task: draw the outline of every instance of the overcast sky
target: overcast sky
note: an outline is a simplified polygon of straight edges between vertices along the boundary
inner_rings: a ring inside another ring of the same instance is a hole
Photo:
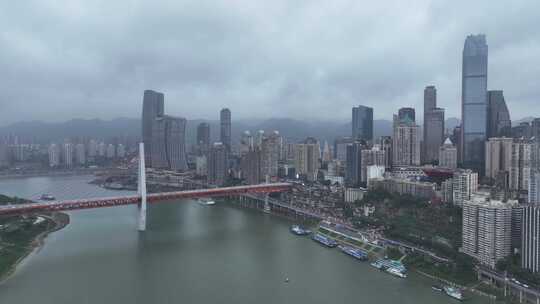
[[[0,7],[0,125],[23,120],[63,121],[73,118],[89,118],[140,117],[143,89],[151,88],[165,93],[165,110],[168,114],[189,118],[218,119],[220,107],[230,107],[234,118],[258,118],[281,117],[350,121],[350,107],[360,104],[374,107],[375,118],[389,118],[401,106],[414,106],[421,115],[424,86],[434,84],[438,90],[438,105],[447,109],[447,117],[460,117],[461,75],[461,54],[465,37],[472,33],[486,33],[489,49],[488,89],[503,89],[513,119],[540,115],[540,1],[361,1],[357,0],[307,1],[300,0],[244,1],[148,1],[72,0],[66,1],[2,1]]]

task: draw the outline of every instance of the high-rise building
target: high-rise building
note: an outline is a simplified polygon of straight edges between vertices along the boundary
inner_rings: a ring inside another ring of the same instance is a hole
[[[447,138],[442,146],[440,146],[439,151],[439,166],[442,167],[454,169],[458,168],[457,167],[457,149],[452,143],[449,138]]]
[[[262,157],[260,148],[254,147],[256,148],[250,148],[248,152],[243,155],[241,160],[242,174],[245,181],[249,184],[259,184],[263,177],[261,170]]]
[[[383,136],[380,138],[380,142],[381,150],[383,150],[385,154],[385,158],[384,165],[387,170],[391,169],[392,165],[392,161],[393,155],[392,146],[393,142],[391,136]]]
[[[115,147],[112,143],[108,145],[106,151],[106,156],[107,158],[112,159],[116,157],[116,151]]]
[[[305,176],[307,180],[313,181],[317,179],[317,176],[319,167],[320,149],[320,144],[315,138],[309,137],[302,143],[296,144],[295,149],[295,166],[297,174]]]
[[[224,144],[218,142],[213,144],[210,151],[208,161],[208,176],[207,181],[211,184],[219,186],[223,186],[227,182],[228,176],[228,153],[227,149]]]
[[[540,142],[540,118],[536,118],[532,120],[531,125],[531,138],[532,136],[535,142]]]
[[[145,156],[145,163],[147,167],[152,167],[152,155],[156,149],[152,148],[153,139],[152,139],[154,127],[153,126],[156,118],[160,117],[164,115],[164,94],[151,90],[145,90],[143,98],[142,125],[142,137],[145,148],[143,149],[146,151]]]
[[[393,142],[392,146],[393,158],[393,166],[401,166],[420,165],[420,153],[419,128],[414,121],[410,119],[410,114],[403,114],[401,120],[398,115],[394,115],[393,130]]]
[[[352,139],[359,139],[369,141],[373,140],[373,108],[368,107],[360,105],[357,107],[352,107]]]
[[[465,41],[463,52],[462,81],[462,137],[461,145],[462,162],[463,166],[476,170],[478,172],[483,172],[485,152],[484,152],[487,133],[487,79],[488,57],[488,44],[487,46],[485,35],[469,35]]]
[[[79,165],[83,165],[83,167],[86,163],[86,150],[84,144],[80,143],[76,145],[75,146],[75,157],[76,163]]]
[[[528,203],[531,204],[536,204],[540,206],[540,171],[534,169],[531,173],[529,180],[528,191]]]
[[[437,108],[436,97],[436,88],[433,86],[427,86],[424,91],[424,115],[423,138],[423,163],[431,163],[439,161],[439,149],[443,142],[444,138],[444,109]]]
[[[354,142],[354,140],[350,137],[340,137],[335,139],[334,144],[334,151],[333,149],[334,155],[334,159],[344,162],[346,161],[347,145],[348,145]]]
[[[154,149],[152,152],[152,162],[154,168],[164,168],[183,171],[187,169],[187,162],[185,152],[185,134],[186,120],[182,118],[167,116],[164,115],[156,119],[153,125],[152,148]]]
[[[509,188],[512,190],[528,190],[529,184],[529,179],[531,174],[532,154],[532,145],[529,140],[521,139],[514,139],[511,148],[511,158],[509,172]]]
[[[251,150],[253,150],[254,146],[254,142],[253,137],[250,132],[251,131],[244,131],[241,136],[240,141],[240,155],[242,156],[246,154]]]
[[[202,155],[207,155],[208,152],[210,148],[210,125],[207,123],[203,122],[198,125],[197,130],[197,148],[199,156]]]
[[[361,173],[362,155],[361,151],[367,148],[365,142],[357,141],[348,145],[347,144],[346,157],[346,164],[345,179],[347,184],[354,187],[359,186],[361,182]]]
[[[280,136],[278,131],[274,131],[273,133],[263,139],[261,150],[261,173],[263,177],[269,176],[270,177],[276,177],[278,172],[278,164],[281,147],[282,141],[282,137]]]
[[[458,206],[462,206],[463,202],[471,199],[472,195],[478,190],[478,173],[468,169],[465,170],[459,170],[454,173],[452,183],[452,189],[453,193],[452,198],[453,203]]]
[[[58,167],[60,164],[60,148],[54,143],[49,146],[48,151],[49,161],[49,165],[51,168],[56,167]]]
[[[521,264],[522,268],[535,272],[540,272],[540,208],[538,204],[536,204],[529,206],[524,209],[523,216],[522,231]]]
[[[196,172],[197,176],[207,176],[207,157],[206,155],[196,156]]]
[[[73,144],[69,143],[64,143],[63,148],[63,154],[62,152],[63,157],[64,165],[69,168],[72,167],[73,163]]]
[[[378,170],[385,167],[385,151],[380,149],[380,146],[376,145],[369,149],[361,149],[360,174],[360,181],[367,184],[368,180],[368,166],[376,166],[377,168],[373,170]]]
[[[496,137],[507,137],[511,136],[511,121],[510,116],[504,97],[502,90],[491,90],[487,92],[488,100],[488,107],[487,114],[488,112],[487,129],[487,138]]]
[[[118,158],[124,158],[126,155],[126,150],[124,145],[122,144],[118,144],[116,148],[116,154]]]
[[[223,144],[226,148],[229,153],[231,150],[231,111],[227,108],[223,108],[220,112],[220,139]]]
[[[413,108],[407,107],[403,107],[398,110],[398,116],[399,120],[405,120],[409,121],[416,122],[415,117],[415,109]]]
[[[517,126],[515,126],[511,128],[511,136],[514,138],[523,138],[527,139],[532,137],[532,128],[530,123],[528,122],[522,122]]]
[[[462,147],[462,140],[461,136],[462,136],[461,128],[462,130],[461,125],[457,125],[452,131],[451,139],[452,141],[455,145],[457,149],[458,153],[457,157],[457,161],[458,165],[462,163],[462,153],[461,155]]]
[[[494,268],[497,262],[511,254],[512,236],[512,207],[517,206],[517,201],[509,201],[505,203],[501,201],[491,200],[484,195],[476,194],[469,199],[463,202],[463,208],[462,251],[466,254],[476,259],[482,264]]]
[[[322,162],[326,164],[327,164],[332,160],[332,156],[331,153],[330,148],[327,141],[325,141],[323,147],[322,158]]]
[[[485,152],[485,177],[500,185],[500,181],[501,177],[507,176],[510,170],[512,155],[511,153],[512,149],[513,139],[502,137],[496,137],[492,138],[489,138],[485,145],[486,145]],[[506,181],[503,188],[508,188],[508,182]]]

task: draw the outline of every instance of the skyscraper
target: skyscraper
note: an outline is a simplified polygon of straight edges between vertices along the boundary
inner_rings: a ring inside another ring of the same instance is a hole
[[[201,155],[207,155],[208,152],[210,148],[210,125],[207,123],[203,122],[198,125],[197,130],[197,144],[198,154]]]
[[[398,110],[398,118],[401,120],[409,120],[413,122],[415,122],[415,109],[413,108],[407,107],[403,107]]]
[[[485,177],[489,179],[496,184],[504,188],[508,188],[508,176],[512,159],[512,150],[513,138],[504,138],[494,137],[489,139],[486,143],[485,154]]]
[[[461,170],[454,172],[452,183],[452,189],[453,193],[452,198],[454,204],[458,206],[462,206],[464,201],[470,200],[473,193],[478,190],[478,173],[468,169],[466,170]]]
[[[535,272],[540,272],[540,208],[538,204],[532,204],[524,209],[524,212],[522,228],[522,237],[521,260],[521,266],[525,269]]]
[[[142,125],[142,139],[144,144],[145,156],[145,162],[146,166],[151,167],[153,166],[152,161],[152,153],[157,150],[152,148],[153,125],[156,119],[164,115],[164,94],[151,90],[145,90],[143,98]]]
[[[444,139],[444,109],[437,108],[436,95],[436,88],[433,86],[427,86],[424,91],[424,115],[423,138],[423,163],[432,163],[439,160],[439,151]]]
[[[213,144],[211,148],[207,164],[208,176],[207,178],[209,183],[215,185],[219,186],[223,186],[226,182],[228,178],[228,153],[227,148],[223,144],[218,142]]]
[[[409,114],[405,115],[405,113],[400,120],[399,115],[394,115],[393,130],[393,142],[392,146],[393,154],[393,166],[403,166],[420,165],[420,142],[418,137],[419,127],[411,119]]]
[[[277,176],[278,170],[278,164],[282,140],[281,136],[280,136],[278,131],[274,131],[274,132],[264,138],[262,142],[261,149],[262,156],[261,159],[261,173],[264,181],[266,176],[273,177]]]
[[[223,108],[220,112],[220,139],[222,144],[225,145],[227,151],[230,152],[231,150],[231,111],[227,108]]]
[[[531,143],[525,139],[514,139],[514,142],[512,143],[510,155],[511,155],[511,160],[509,170],[509,188],[512,190],[528,190],[529,184],[529,179],[531,175],[532,153],[533,148]]]
[[[373,140],[373,108],[360,105],[357,107],[352,107],[352,139],[360,139],[364,140],[369,141]]]
[[[358,186],[361,181],[361,173],[362,155],[361,150],[367,148],[364,142],[357,141],[348,145],[347,144],[346,153],[346,165],[345,178],[348,185],[353,186]]]
[[[258,184],[261,180],[263,176],[261,172],[261,162],[262,164],[261,149],[257,148],[250,147],[248,151],[244,154],[243,154],[241,159],[242,175],[243,179],[249,184]]]
[[[502,90],[489,90],[488,93],[488,105],[487,136],[488,138],[495,137],[507,137],[511,136],[511,123],[510,116],[504,97]]]
[[[63,154],[62,152],[63,157],[64,165],[69,168],[72,167],[73,163],[73,153],[74,151],[73,144],[69,143],[65,143],[63,146]]]
[[[457,167],[457,149],[452,143],[449,138],[447,138],[443,145],[439,148],[439,166],[447,168],[456,169]]]
[[[462,133],[461,150],[463,167],[474,169],[478,172],[483,172],[484,162],[484,144],[487,134],[487,79],[488,57],[488,47],[485,35],[470,35],[466,38],[463,51],[462,78]]]
[[[314,138],[308,137],[305,141],[295,146],[295,164],[296,172],[301,175],[305,176],[307,180],[313,181],[316,180],[319,167],[320,150],[320,146],[318,141]]]
[[[161,116],[155,120],[153,127],[152,144],[152,163],[155,168],[164,168],[183,171],[187,169],[187,162],[185,152],[185,134],[186,120],[183,118],[168,116]]]
[[[334,143],[334,147],[333,151],[334,155],[334,159],[344,162],[346,161],[346,153],[347,145],[352,143],[355,141],[350,137],[340,137],[335,139]]]

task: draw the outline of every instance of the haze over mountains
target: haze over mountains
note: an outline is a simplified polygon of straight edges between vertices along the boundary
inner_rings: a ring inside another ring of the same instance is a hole
[[[78,137],[86,137],[107,139],[117,136],[139,137],[141,133],[141,123],[139,118],[119,118],[111,120],[90,119],[92,120],[75,119],[64,122],[55,123],[36,121],[14,123],[0,128],[0,135],[17,134],[24,142],[47,143],[56,141],[60,142],[67,138]],[[335,122],[325,121],[307,121],[284,118],[272,118],[264,120],[233,120],[232,127],[232,140],[237,141],[242,133],[246,130],[253,132],[260,130],[270,131],[277,130],[286,138],[294,141],[304,139],[309,136],[313,136],[322,141],[327,140],[330,144],[337,136],[350,136],[352,123],[339,121]],[[197,125],[201,122],[210,122],[212,141],[218,141],[219,135],[219,120],[212,121],[196,119],[188,120],[186,134],[186,143],[191,144],[195,142]],[[392,122],[388,120],[374,120],[374,137],[392,134]],[[446,122],[446,128],[450,130],[460,123],[458,118],[448,118]]]

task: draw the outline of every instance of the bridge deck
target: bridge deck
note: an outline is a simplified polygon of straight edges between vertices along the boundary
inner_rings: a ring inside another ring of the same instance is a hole
[[[140,202],[140,195],[128,195],[126,196],[82,199],[74,200],[57,201],[42,203],[19,204],[0,207],[0,215],[20,214],[40,212],[60,211],[86,209],[118,206],[136,204]],[[251,193],[270,193],[288,191],[292,185],[288,183],[273,183],[271,184],[264,184],[204,189],[158,193],[148,194],[147,199],[149,203],[155,203],[168,200],[205,197],[212,197],[236,195]]]

